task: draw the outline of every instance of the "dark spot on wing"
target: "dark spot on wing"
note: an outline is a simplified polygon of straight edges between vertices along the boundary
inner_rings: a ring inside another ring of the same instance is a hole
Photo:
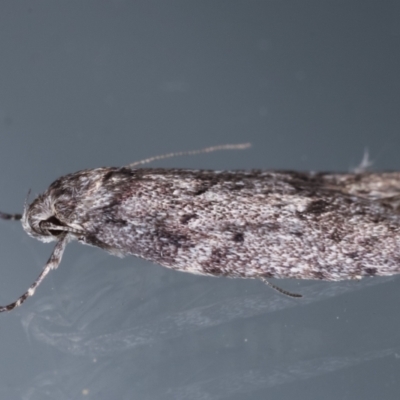
[[[266,272],[262,274],[262,277],[267,278],[272,278],[274,277],[274,273],[270,272]]]
[[[203,194],[207,192],[209,188],[209,186],[205,186],[200,188],[193,194],[196,196]]]
[[[105,182],[110,179],[113,175],[114,171],[110,171],[106,173],[103,178],[103,182]]]
[[[232,191],[238,191],[243,189],[244,187],[244,185],[242,184],[235,184],[237,183],[233,184],[232,187],[231,185],[229,189]]]
[[[134,171],[128,168],[123,167],[121,168],[120,168],[115,172],[121,175],[129,176],[136,175],[136,171]]]
[[[103,183],[109,182],[108,181],[112,178],[120,178],[118,179],[128,178],[134,176],[138,179],[139,179],[141,174],[140,171],[142,170],[132,170],[128,168],[123,167],[121,168],[113,168],[108,171],[103,177]]]
[[[379,240],[379,238],[375,236],[371,236],[367,238],[365,238],[359,242],[360,245],[365,247],[370,248],[376,245],[376,244]]]
[[[193,213],[191,214],[186,214],[181,217],[180,222],[185,225],[192,219],[194,219],[198,218],[197,214]]]
[[[377,268],[365,268],[365,273],[371,276],[375,276],[377,272]]]
[[[208,177],[207,175],[201,178],[206,178],[206,180],[202,180],[202,181],[197,187],[195,190],[194,195],[197,196],[205,193],[214,186],[221,182],[220,181],[221,177],[218,179],[214,176]]]
[[[244,234],[239,232],[237,233],[235,233],[233,237],[233,241],[236,242],[243,242],[244,240]]]
[[[225,252],[218,248],[214,248],[212,251],[210,260],[212,264],[221,264],[223,259],[225,259]]]
[[[119,227],[123,227],[128,225],[127,221],[122,219],[119,219],[111,218],[109,219],[105,219],[105,223],[110,223],[114,224]]]
[[[309,204],[304,212],[305,214],[309,213],[317,215],[319,215],[323,213],[328,211],[329,203],[323,200],[319,199],[320,200],[315,200],[313,201]]]
[[[332,233],[327,236],[332,240],[337,243],[339,243],[341,242],[343,238],[343,234],[341,234],[336,228]]]
[[[209,274],[215,276],[220,276],[224,274],[224,273],[219,266],[217,266],[210,264],[207,264],[203,265],[203,270],[205,274]]]
[[[287,182],[297,191],[295,192],[301,192],[311,197],[319,190],[324,187],[323,175],[319,174],[312,175],[296,171],[286,171],[288,172],[285,177]]]
[[[168,246],[172,245],[176,248],[187,248],[192,247],[192,244],[189,237],[187,235],[170,231],[162,227],[160,227],[156,232],[156,236],[158,237],[158,241]]]
[[[305,220],[306,219],[305,216],[305,212],[301,212],[297,211],[295,213],[297,218],[301,220]]]
[[[350,252],[352,253],[347,253],[346,255],[351,258],[354,259],[358,258],[359,256],[358,252]]]
[[[323,272],[319,271],[313,271],[312,274],[314,279],[323,280],[325,279],[325,276]]]

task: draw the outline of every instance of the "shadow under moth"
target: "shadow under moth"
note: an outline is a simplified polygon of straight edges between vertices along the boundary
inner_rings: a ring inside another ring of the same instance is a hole
[[[249,144],[219,146],[191,152],[174,153],[151,158],[122,167],[109,167],[84,170],[61,177],[30,204],[25,204],[22,215],[0,213],[0,219],[21,219],[24,230],[31,236],[45,242],[56,241],[55,248],[39,277],[19,299],[8,305],[0,307],[0,312],[9,311],[19,306],[32,295],[49,271],[58,267],[67,243],[72,240],[101,248],[117,256],[134,255],[175,270],[204,275],[261,279],[283,293],[297,297],[269,283],[266,278],[287,278],[335,281],[349,279],[359,279],[365,276],[385,276],[400,273],[400,172],[367,172],[364,167],[353,173],[333,173],[253,170],[245,171],[228,171],[146,168],[136,168],[137,165],[172,156],[222,150],[247,148]]]

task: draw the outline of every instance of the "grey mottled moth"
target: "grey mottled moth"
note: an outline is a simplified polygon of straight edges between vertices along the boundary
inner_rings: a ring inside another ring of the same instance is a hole
[[[24,230],[30,235],[44,242],[57,241],[56,246],[40,276],[18,300],[6,306],[0,307],[0,311],[8,311],[22,304],[35,290],[50,270],[58,267],[66,245],[71,240],[98,247],[118,256],[135,255],[175,270],[204,275],[249,278],[291,278],[336,281],[378,275],[382,276],[400,273],[400,172],[370,173],[362,169],[354,173],[321,173],[286,171],[229,171],[134,168],[139,164],[176,155],[227,149],[246,148],[246,144],[219,146],[192,152],[178,153],[147,159],[125,167],[89,169],[70,174],[58,179],[29,205],[25,204],[23,215],[0,214],[3,219],[21,219]]]

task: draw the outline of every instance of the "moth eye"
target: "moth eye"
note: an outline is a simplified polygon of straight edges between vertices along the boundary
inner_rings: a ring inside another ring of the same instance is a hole
[[[54,236],[58,236],[64,232],[60,230],[49,229],[46,227],[50,224],[58,226],[64,226],[60,220],[54,216],[52,216],[47,219],[40,222],[40,226],[43,230],[44,231],[49,233]]]

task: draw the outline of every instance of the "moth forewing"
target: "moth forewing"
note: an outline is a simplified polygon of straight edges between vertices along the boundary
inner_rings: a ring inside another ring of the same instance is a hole
[[[0,311],[8,311],[22,304],[36,289],[50,270],[58,267],[67,242],[73,240],[101,248],[115,255],[135,255],[175,270],[204,275],[265,279],[277,278],[314,279],[332,281],[361,278],[366,276],[399,274],[400,270],[400,217],[398,212],[400,193],[400,172],[378,173],[361,172],[340,174],[287,171],[223,171],[150,168],[134,168],[154,160],[182,154],[172,153],[165,156],[151,158],[123,167],[109,167],[84,170],[59,178],[41,195],[25,208],[22,218],[23,227],[28,234],[43,241],[58,241],[53,252],[39,277],[19,299],[7,306],[1,307]],[[246,144],[220,146],[204,149],[201,153],[220,149],[245,148]],[[21,215],[0,213],[0,219],[21,219]],[[267,281],[270,286],[285,294],[291,294],[271,284]]]

